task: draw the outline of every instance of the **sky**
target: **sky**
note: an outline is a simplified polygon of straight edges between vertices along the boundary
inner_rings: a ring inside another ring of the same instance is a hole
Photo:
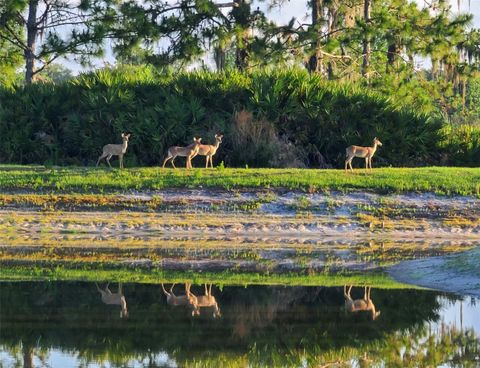
[[[299,23],[308,22],[310,19],[307,6],[308,0],[285,0],[282,6],[271,9],[270,10],[266,1],[253,0],[252,7],[254,8],[258,7],[266,13],[269,18],[280,24],[288,23],[294,16]],[[463,13],[467,12],[473,14],[474,16],[472,27],[475,28],[480,28],[480,0],[461,0],[460,9],[458,6],[457,0],[449,0],[452,6],[452,10],[456,13],[460,12]],[[106,64],[115,64],[115,59],[111,51],[107,50],[105,57],[94,61],[94,67],[99,67]],[[63,59],[61,63],[73,71],[75,75],[85,69],[74,61]],[[415,0],[418,4],[422,4],[425,0]],[[225,2],[221,0],[218,2]]]

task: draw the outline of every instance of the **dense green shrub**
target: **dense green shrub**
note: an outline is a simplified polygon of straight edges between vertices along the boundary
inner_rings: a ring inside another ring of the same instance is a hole
[[[464,137],[460,134],[453,134],[450,142],[444,140],[445,131],[440,117],[424,115],[393,102],[373,92],[349,85],[326,82],[317,76],[310,76],[303,71],[261,72],[252,74],[195,72],[173,75],[145,67],[124,67],[116,69],[106,69],[82,75],[70,81],[59,84],[41,84],[0,91],[0,128],[2,132],[2,143],[0,147],[0,161],[11,163],[45,163],[90,165],[95,162],[104,144],[121,142],[120,135],[124,130],[133,133],[126,159],[126,165],[157,165],[161,163],[168,146],[189,144],[194,136],[201,136],[205,142],[213,142],[214,133],[222,132],[225,136],[224,143],[215,159],[217,163],[223,160],[229,166],[323,166],[342,167],[345,147],[351,144],[369,145],[375,135],[385,144],[377,153],[376,161],[378,165],[420,165],[444,163],[477,165],[480,158],[473,153],[478,147],[465,146],[465,154],[460,154],[451,146],[460,145]],[[249,124],[267,126],[268,134],[260,139],[258,145],[245,134],[239,136],[238,113],[246,110],[252,115]]]

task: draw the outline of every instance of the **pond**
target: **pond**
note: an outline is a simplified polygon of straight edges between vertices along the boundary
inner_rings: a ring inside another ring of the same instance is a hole
[[[480,299],[426,290],[414,289],[388,290],[356,286],[348,287],[222,286],[178,284],[174,285],[145,284],[93,282],[1,282],[0,287],[0,367],[204,367],[289,366],[299,367],[322,366],[343,367],[466,366],[476,367],[480,365]]]

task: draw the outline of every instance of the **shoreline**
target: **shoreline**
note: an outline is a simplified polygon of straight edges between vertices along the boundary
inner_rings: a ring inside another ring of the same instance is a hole
[[[361,191],[335,191],[308,193],[298,190],[255,189],[227,190],[197,189],[130,190],[122,194],[39,194],[31,192],[0,194],[0,266],[11,271],[9,278],[15,280],[15,268],[20,276],[36,278],[24,270],[33,269],[44,278],[78,277],[83,279],[91,277],[81,270],[92,267],[90,272],[131,273],[141,272],[149,282],[158,282],[163,272],[174,272],[221,275],[232,271],[245,275],[244,279],[254,279],[257,274],[267,280],[270,274],[281,280],[283,275],[298,274],[289,281],[311,276],[313,280],[325,283],[353,274],[355,281],[370,280],[380,273],[387,273],[391,284],[397,275],[390,270],[405,261],[448,255],[472,250],[480,244],[480,199],[473,196],[447,196],[430,193],[383,194]],[[410,284],[416,280],[397,279]]]

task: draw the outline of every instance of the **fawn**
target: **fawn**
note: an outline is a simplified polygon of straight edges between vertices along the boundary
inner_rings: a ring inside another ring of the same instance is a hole
[[[191,144],[185,147],[174,146],[169,148],[167,151],[167,156],[164,161],[162,167],[164,168],[168,160],[171,160],[172,167],[176,168],[174,164],[174,159],[178,156],[182,157],[186,157],[186,169],[192,168],[191,160],[198,152],[202,138],[197,138],[193,137],[194,143]]]
[[[98,167],[99,164],[102,159],[106,158],[107,163],[111,168],[110,159],[114,156],[119,156],[120,168],[123,168],[123,157],[127,150],[130,134],[121,133],[121,135],[123,142],[122,144],[108,144],[103,147],[103,151],[99,158],[98,158],[96,166]]]
[[[213,157],[216,153],[219,147],[222,142],[223,135],[221,135],[215,134],[215,144],[213,145],[200,145],[197,153],[194,157],[197,155],[206,156],[206,164],[205,168],[208,168],[208,165],[210,161],[210,167],[213,168]]]
[[[372,158],[376,151],[378,146],[382,146],[382,143],[375,137],[373,141],[373,147],[367,147],[357,146],[353,145],[346,148],[345,172],[347,172],[348,165],[353,173],[352,163],[351,165],[352,159],[356,157],[365,158],[365,163],[366,169],[372,169]]]

